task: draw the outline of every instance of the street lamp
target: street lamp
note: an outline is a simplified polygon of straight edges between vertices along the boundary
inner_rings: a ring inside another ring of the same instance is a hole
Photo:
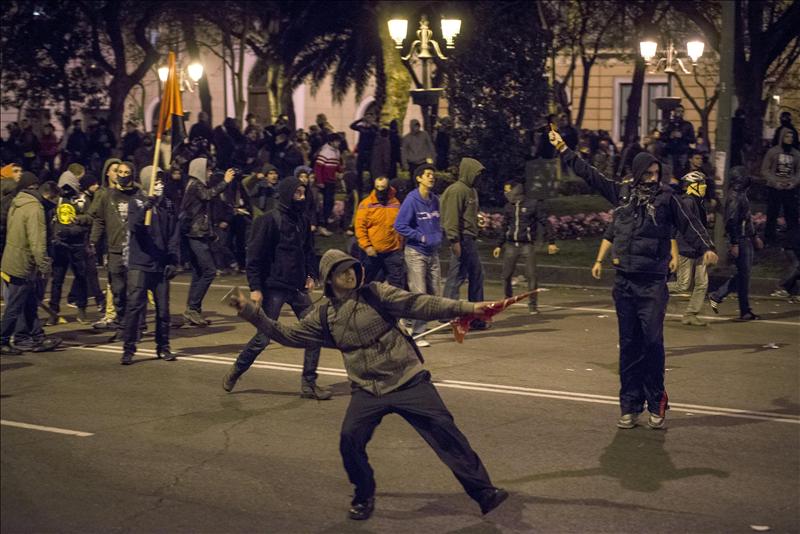
[[[202,77],[204,69],[201,63],[195,61],[188,65],[186,72],[181,68],[177,68],[180,74],[179,85],[181,92],[186,89],[190,92],[194,92],[194,87]],[[169,69],[166,65],[158,68],[158,75],[159,79],[162,83],[166,82],[169,74]]]
[[[420,18],[419,28],[416,33],[417,39],[412,42],[407,56],[401,56],[401,60],[408,66],[408,62],[414,55],[422,62],[422,81],[418,79],[412,69],[409,68],[417,88],[411,91],[413,104],[421,106],[425,131],[431,132],[431,124],[430,109],[438,104],[439,96],[444,89],[431,87],[430,68],[430,61],[437,57],[440,61],[448,59],[442,52],[439,43],[432,38],[433,33],[429,26],[429,19],[424,15]],[[388,21],[390,35],[395,44],[396,49],[401,50],[407,33],[408,21],[404,19],[393,19]],[[460,33],[461,21],[457,19],[441,19],[442,34],[445,40],[446,48],[450,49],[454,48],[454,39]]]
[[[653,59],[657,56],[658,50],[658,46],[656,41],[651,39],[645,39],[640,42],[640,53],[647,65],[652,67],[651,74],[655,73],[663,66],[665,74],[673,74],[676,72],[674,66],[676,63],[684,74],[690,74],[679,57],[671,39],[666,49],[662,52],[663,56],[653,66]],[[687,43],[687,54],[691,60],[693,66],[696,66],[697,62],[703,53],[704,47],[704,42],[697,40],[692,40]]]

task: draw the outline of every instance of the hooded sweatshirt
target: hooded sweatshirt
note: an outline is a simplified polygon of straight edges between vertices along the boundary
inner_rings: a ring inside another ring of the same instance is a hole
[[[278,183],[279,207],[268,212],[253,222],[247,247],[246,274],[251,291],[263,291],[270,288],[289,290],[304,290],[308,277],[316,278],[317,267],[310,227],[303,211],[303,206],[297,206],[293,199],[294,193],[301,184],[297,178],[289,177]]]
[[[477,192],[474,188],[476,177],[484,170],[484,166],[477,160],[470,158],[463,158],[460,163],[459,170],[459,180],[448,187],[441,196],[442,224],[446,237],[450,243],[458,242],[465,236],[475,238],[478,234],[478,225],[477,221],[478,209],[478,197]]]
[[[429,256],[436,254],[440,246],[443,235],[440,218],[439,197],[430,191],[427,199],[423,199],[418,188],[410,192],[403,201],[394,224],[395,230],[406,239],[406,245],[420,253]]]
[[[122,190],[116,187],[108,187],[103,194],[97,196],[91,204],[89,212],[92,218],[92,224],[89,239],[90,243],[96,246],[105,231],[107,236],[108,250],[111,253],[121,254],[128,243],[128,211],[130,198],[140,189],[135,182],[131,188]]]
[[[747,194],[751,181],[745,168],[741,166],[731,168],[729,177],[730,183],[729,191],[725,203],[724,218],[725,229],[731,245],[738,245],[742,239],[751,238],[756,235],[753,223],[749,200]]]
[[[762,167],[762,174],[766,179],[768,187],[783,190],[793,189],[800,185],[800,151],[794,148],[790,145],[779,144],[771,148],[766,154],[763,160]]]
[[[167,265],[177,265],[180,251],[180,236],[175,207],[171,199],[163,195],[158,199],[148,198],[147,193],[151,176],[152,166],[147,166],[140,172],[140,179],[144,188],[130,198],[128,213],[129,247],[128,268],[148,272],[163,272]],[[145,225],[146,214],[147,210],[151,210],[151,225]]]
[[[38,272],[45,275],[50,272],[51,260],[47,253],[47,231],[45,217],[45,212],[39,192],[34,189],[26,189],[21,191],[14,197],[9,212],[8,224],[5,247],[0,266],[0,270],[7,275],[27,279],[33,279]]]
[[[632,163],[633,180],[630,184],[617,182],[604,176],[571,150],[567,149],[561,153],[562,159],[573,171],[614,206],[614,235],[612,251],[612,264],[620,272],[628,274],[643,274],[655,277],[667,277],[670,254],[670,240],[676,230],[682,234],[688,245],[703,253],[713,249],[713,243],[702,222],[684,208],[668,186],[658,183],[646,185],[643,177],[653,163],[661,164],[654,156],[646,152],[637,154]]]
[[[256,172],[243,179],[242,184],[250,199],[254,217],[257,217],[278,206],[278,196],[277,185],[273,186],[265,179],[260,179],[256,178]],[[270,164],[265,164],[262,168],[261,172],[266,176],[271,171],[278,171],[276,167]]]
[[[513,244],[520,243],[535,243],[538,227],[540,224],[544,231],[544,238],[550,245],[555,243],[555,232],[550,222],[542,201],[532,198],[525,198],[522,184],[516,184],[507,196],[508,201],[504,207],[503,217],[503,224],[497,246],[502,247],[507,241]]]
[[[92,218],[89,214],[90,208],[90,202],[82,192],[79,180],[70,170],[63,172],[57,184],[61,190],[61,196],[56,207],[53,237],[56,244],[71,246],[84,246],[92,225]]]
[[[358,387],[375,396],[384,395],[401,387],[424,369],[410,341],[399,331],[396,321],[386,322],[378,311],[366,302],[362,291],[372,291],[388,316],[425,320],[448,319],[474,311],[472,303],[421,294],[413,294],[384,283],[373,282],[363,289],[353,291],[341,298],[335,297],[328,283],[337,265],[345,262],[354,266],[358,275],[364,269],[359,262],[342,251],[331,249],[324,254],[320,263],[320,273],[330,304],[327,308],[327,321],[332,338],[324,339],[319,307],[312,310],[296,325],[288,326],[268,318],[261,309],[249,302],[239,315],[272,339],[285,346],[300,348],[322,346],[340,350],[349,379],[354,387]]]
[[[229,185],[223,180],[211,187],[207,186],[207,158],[196,158],[189,163],[189,179],[179,212],[182,219],[182,232],[189,238],[210,238],[214,236],[210,220],[210,206],[211,200],[218,196]]]
[[[395,231],[394,224],[400,209],[400,203],[396,197],[394,188],[389,187],[387,204],[380,203],[377,196],[377,190],[373,190],[370,195],[359,203],[356,213],[354,229],[360,247],[365,250],[369,247],[373,247],[377,253],[386,253],[396,251],[402,248],[402,237]]]

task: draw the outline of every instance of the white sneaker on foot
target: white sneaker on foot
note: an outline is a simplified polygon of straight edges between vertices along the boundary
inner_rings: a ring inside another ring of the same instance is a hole
[[[430,342],[427,341],[423,339],[419,339],[421,340],[416,341],[417,346],[420,347],[429,347],[431,346]]]

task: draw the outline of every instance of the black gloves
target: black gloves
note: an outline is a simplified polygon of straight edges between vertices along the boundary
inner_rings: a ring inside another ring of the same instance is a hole
[[[178,269],[177,265],[170,264],[165,266],[164,271],[165,278],[168,280],[172,280],[178,273]]]

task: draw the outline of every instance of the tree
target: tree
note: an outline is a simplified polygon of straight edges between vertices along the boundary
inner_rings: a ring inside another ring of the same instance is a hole
[[[100,91],[102,84],[98,83],[96,69],[80,60],[87,52],[88,31],[84,22],[73,8],[60,2],[44,2],[22,1],[9,4],[2,14],[3,31],[0,35],[0,46],[3,51],[2,83],[3,91],[2,105],[21,108],[25,105],[42,106],[52,101],[61,109],[57,113],[62,124],[65,128],[70,124],[75,108]]]
[[[126,98],[133,87],[141,81],[147,72],[159,60],[159,54],[148,36],[148,29],[155,25],[163,9],[163,2],[125,0],[121,1],[110,0],[103,2],[80,1],[70,5],[78,10],[86,18],[90,34],[89,41],[91,48],[88,57],[110,78],[107,85],[108,105],[108,126],[115,135],[122,131],[122,127]]]
[[[454,152],[457,157],[474,157],[483,163],[490,178],[486,183],[484,193],[488,193],[494,203],[502,204],[502,181],[519,175],[529,148],[524,139],[526,132],[534,128],[536,120],[545,113],[547,89],[543,73],[548,44],[537,39],[539,24],[537,12],[524,2],[478,2],[471,5],[471,14],[462,21],[463,30],[455,50],[450,56],[447,73],[447,93],[451,116],[454,120]]]
[[[723,31],[735,31],[734,68],[735,90],[740,108],[744,110],[746,129],[751,132],[763,132],[763,122],[770,96],[767,92],[767,80],[776,81],[782,80],[792,68],[797,68],[795,64],[800,54],[800,27],[797,23],[800,18],[800,2],[789,2],[781,0],[736,0],[736,29],[727,28]],[[673,3],[673,7],[693,21],[702,30],[708,44],[719,53],[721,38],[721,27],[719,0],[711,1],[680,0]],[[761,145],[757,144],[747,149],[746,158],[752,165],[761,156]]]

